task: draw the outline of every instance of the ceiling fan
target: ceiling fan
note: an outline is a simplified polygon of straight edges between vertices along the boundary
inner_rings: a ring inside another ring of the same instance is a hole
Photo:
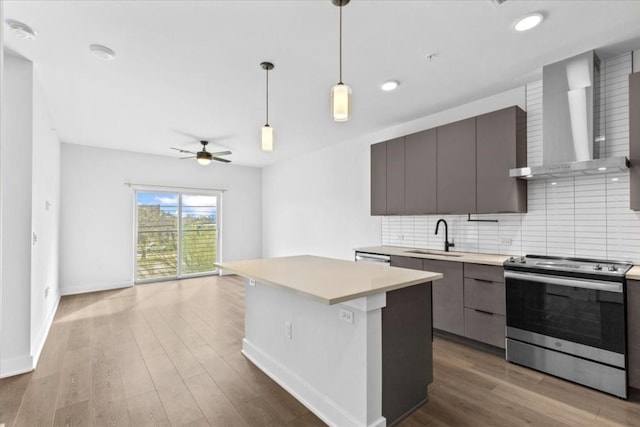
[[[180,148],[170,147],[171,149],[176,150],[182,153],[192,154],[192,156],[183,157],[180,159],[187,159],[196,158],[199,164],[204,165],[210,164],[212,160],[214,160],[226,163],[230,163],[230,160],[219,157],[217,156],[223,156],[232,154],[232,151],[210,152],[206,151],[206,146],[208,145],[208,141],[202,140],[200,142],[202,145],[202,150],[197,152],[186,150]]]

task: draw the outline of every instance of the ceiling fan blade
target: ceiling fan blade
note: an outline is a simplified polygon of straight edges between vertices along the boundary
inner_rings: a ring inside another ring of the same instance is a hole
[[[180,148],[170,147],[170,149],[176,150],[180,152],[180,153],[184,153],[195,154],[197,153],[191,151],[182,149]]]
[[[213,157],[213,161],[214,160],[226,163],[230,163],[231,161],[227,159],[217,157]]]
[[[194,156],[182,157],[179,159],[191,159],[196,158],[195,154]]]
[[[220,152],[212,152],[211,154],[214,156],[218,156],[229,155],[233,153],[230,151],[222,151]]]

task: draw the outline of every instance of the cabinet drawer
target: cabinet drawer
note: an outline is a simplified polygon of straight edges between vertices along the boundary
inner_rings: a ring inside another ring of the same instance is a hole
[[[422,270],[422,259],[402,256],[390,256],[390,265],[393,267],[397,267],[418,270]]]
[[[505,284],[501,282],[491,282],[470,278],[464,278],[464,307],[486,311],[496,314],[505,315]]]
[[[485,265],[470,263],[464,263],[464,277],[473,278],[492,281],[495,282],[504,282],[504,270],[502,266],[497,266]]]
[[[465,337],[501,348],[505,348],[505,316],[477,311],[466,307],[464,311],[465,319]]]

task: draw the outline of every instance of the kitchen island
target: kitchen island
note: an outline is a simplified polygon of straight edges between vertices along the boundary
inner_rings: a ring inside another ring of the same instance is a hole
[[[427,385],[432,382],[431,281],[443,278],[440,273],[404,269],[369,263],[360,263],[305,255],[299,256],[218,263],[221,269],[246,277],[245,292],[245,336],[243,340],[242,353],[326,423],[333,426],[381,427],[395,424],[427,401]]]

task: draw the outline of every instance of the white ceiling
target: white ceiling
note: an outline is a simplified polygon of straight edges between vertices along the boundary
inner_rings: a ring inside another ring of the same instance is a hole
[[[245,1],[57,1],[5,1],[4,18],[25,22],[38,32],[35,40],[18,39],[4,27],[6,47],[34,61],[60,140],[64,142],[180,157],[170,146],[197,150],[199,137],[211,140],[212,149],[231,149],[234,164],[261,166],[421,117],[539,79],[543,65],[595,48],[601,57],[640,48],[640,1],[509,1],[495,8],[489,0],[455,1],[352,0],[343,10],[344,52],[343,80],[353,88],[353,115],[349,123],[333,123],[329,111],[330,87],[338,81],[338,9],[329,0]],[[276,65],[270,76],[270,122],[276,134],[275,152],[262,153],[259,138],[265,115],[265,71],[258,65],[267,59]],[[521,34],[511,29],[515,19],[535,10],[544,13],[547,19],[535,29]],[[114,62],[99,61],[88,52],[89,44],[104,44],[118,53]],[[384,93],[378,87],[387,79],[398,79],[402,85],[393,93]],[[437,54],[433,61],[424,60],[431,53]]]

